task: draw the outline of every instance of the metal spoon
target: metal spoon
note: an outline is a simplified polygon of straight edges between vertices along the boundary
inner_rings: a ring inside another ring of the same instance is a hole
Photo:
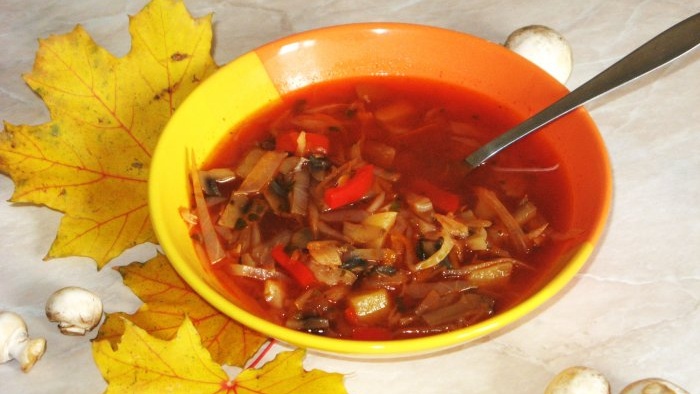
[[[653,38],[646,43],[568,94],[515,127],[495,138],[472,153],[465,160],[468,166],[474,169],[508,146],[562,116],[593,99],[617,88],[675,59],[696,47],[700,42],[700,12],[682,21]]]

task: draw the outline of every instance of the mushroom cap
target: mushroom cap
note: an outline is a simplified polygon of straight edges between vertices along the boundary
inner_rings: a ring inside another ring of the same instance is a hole
[[[561,34],[554,30],[548,27],[539,25],[532,25],[520,28],[511,33],[508,37],[504,45],[508,48],[524,57],[547,72],[563,84],[567,81],[571,73],[573,66],[573,57],[571,47]]]
[[[47,301],[45,310],[47,316],[50,321],[59,323],[58,326],[62,333],[69,335],[82,335],[96,327],[102,318],[103,306],[99,297],[95,294],[83,288],[71,286],[59,290],[53,293]]]
[[[46,342],[44,338],[29,339],[26,323],[18,314],[11,312],[0,312],[0,363],[4,363],[9,361],[15,359],[19,362],[23,372],[28,372],[41,357],[44,353],[46,348]]]
[[[649,378],[634,382],[625,387],[621,392],[621,394],[689,394],[687,391],[672,383],[659,378]]]
[[[594,369],[583,366],[574,366],[566,369],[558,373],[550,382],[546,388],[544,394],[610,394],[610,387],[608,381],[601,373]]]

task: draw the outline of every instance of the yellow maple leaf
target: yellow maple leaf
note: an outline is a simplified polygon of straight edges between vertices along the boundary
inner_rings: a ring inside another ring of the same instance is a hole
[[[92,345],[93,356],[102,375],[108,383],[106,394],[112,393],[135,392],[147,394],[168,392],[185,393],[288,394],[296,393],[311,394],[347,394],[343,384],[344,375],[316,370],[308,371],[304,370],[302,364],[306,352],[300,349],[279,353],[274,359],[259,369],[251,368],[243,370],[234,380],[230,380],[224,370],[214,362],[201,343],[197,332],[189,318],[185,318],[173,339],[167,341],[150,336],[146,331],[128,321],[124,322],[125,330],[121,341],[116,349],[106,340],[96,340]]]
[[[203,343],[218,363],[242,367],[266,341],[266,337],[241,325],[212,307],[180,278],[163,255],[158,255],[145,263],[134,263],[117,269],[123,275],[124,283],[145,303],[133,316],[122,313],[110,314],[100,329],[97,339],[108,339],[115,347],[124,329],[123,319],[128,319],[152,335],[161,339],[172,339],[186,315],[191,319],[202,338]]]
[[[347,392],[343,385],[343,374],[331,373],[318,370],[305,371],[301,365],[306,352],[301,349],[297,350],[279,353],[274,360],[266,364],[260,369],[247,369],[241,372],[230,385],[230,389],[237,394],[289,394],[293,393],[314,394],[343,394]]]
[[[152,337],[145,331],[127,321],[124,334],[118,348],[114,350],[108,341],[95,341],[92,345],[93,356],[103,376],[108,383],[108,387],[105,393],[123,393],[127,392],[148,393],[163,393],[167,392],[184,393],[211,393],[224,392],[229,379],[224,370],[214,361],[202,345],[196,330],[189,319],[185,319],[172,340],[167,341]]]
[[[181,0],[153,0],[144,9],[130,19],[131,49],[124,58],[116,58],[94,42],[80,25],[66,35],[56,35],[40,41],[33,70],[24,76],[25,81],[43,99],[51,114],[50,122],[35,126],[5,124],[5,130],[0,135],[0,171],[13,178],[15,189],[11,201],[44,205],[64,213],[57,236],[46,258],[77,255],[92,257],[100,268],[128,248],[144,242],[155,242],[147,208],[147,181],[152,154],[161,131],[175,109],[196,86],[217,68],[211,56],[211,15],[193,20]]]

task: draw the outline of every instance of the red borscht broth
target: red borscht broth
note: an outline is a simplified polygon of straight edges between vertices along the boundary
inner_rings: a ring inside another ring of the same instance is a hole
[[[286,327],[325,336],[364,340],[386,340],[432,335],[472,325],[507,309],[529,296],[560,258],[565,240],[574,237],[568,229],[570,199],[568,182],[555,155],[535,137],[517,144],[471,173],[462,161],[471,151],[521,120],[510,110],[462,88],[429,81],[396,77],[374,77],[317,84],[297,91],[240,125],[200,168],[192,168],[193,205],[181,213],[190,226],[192,237],[203,261],[220,282],[253,313]]]

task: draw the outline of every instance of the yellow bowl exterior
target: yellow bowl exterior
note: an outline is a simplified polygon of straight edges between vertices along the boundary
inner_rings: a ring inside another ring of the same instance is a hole
[[[190,151],[202,162],[233,127],[259,110],[277,101],[286,93],[313,83],[364,75],[409,75],[459,84],[484,93],[521,113],[525,117],[566,93],[566,89],[533,65],[498,45],[464,34],[432,27],[390,23],[369,23],[333,27],[307,32],[281,39],[250,52],[221,68],[192,93],[175,113],[162,134],[152,161],[149,183],[149,205],[151,220],[160,244],[173,266],[189,285],[216,308],[254,330],[294,345],[330,353],[361,356],[394,356],[411,355],[444,349],[476,339],[513,323],[532,312],[566,286],[589,258],[604,229],[611,199],[610,164],[601,139],[593,122],[582,108],[531,138],[546,138],[566,159],[564,168],[574,180],[573,226],[585,229],[586,241],[575,247],[543,286],[520,304],[481,323],[452,332],[423,338],[388,341],[354,341],[321,337],[288,329],[259,318],[236,305],[198,259],[179,209],[190,205],[187,168]]]

